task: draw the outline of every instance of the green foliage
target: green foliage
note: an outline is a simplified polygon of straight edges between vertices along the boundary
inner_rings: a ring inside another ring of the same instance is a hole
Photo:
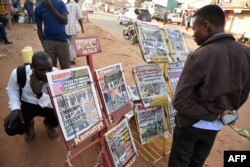
[[[145,2],[146,1],[148,0],[135,0],[135,7],[141,7],[141,3]]]

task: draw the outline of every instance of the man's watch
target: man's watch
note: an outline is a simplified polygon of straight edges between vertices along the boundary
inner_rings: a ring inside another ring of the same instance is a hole
[[[34,96],[38,99],[40,99],[42,97],[43,93],[42,92],[38,94],[34,94]]]

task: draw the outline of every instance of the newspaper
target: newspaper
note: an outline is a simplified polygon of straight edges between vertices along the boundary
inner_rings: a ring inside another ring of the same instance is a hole
[[[162,106],[156,106],[145,108],[141,104],[137,104],[139,105],[136,105],[135,110],[136,120],[138,128],[139,136],[142,144],[146,144],[148,139],[155,136],[159,135],[163,135],[165,129],[164,126],[165,121],[164,110]]]
[[[139,93],[141,100],[144,106],[145,107],[149,107],[151,102],[153,98],[157,97],[166,96],[167,94],[166,83],[161,70],[159,64],[152,64],[148,65],[138,65],[133,67],[133,71],[135,80]]]
[[[148,23],[147,22],[137,21],[138,35],[139,35],[138,40],[139,38],[139,43],[141,47],[143,57],[146,62],[152,62],[154,58],[158,58],[162,59],[163,62],[167,61],[169,58],[169,52],[167,48],[166,41],[165,41],[163,32],[160,30],[159,26]]]
[[[138,90],[136,86],[134,85],[130,86],[127,86],[128,92],[129,92],[129,96],[132,101],[139,101],[140,99]]]
[[[113,128],[110,130],[105,134],[105,138],[107,142],[108,148],[112,157],[113,162],[115,167],[122,167],[126,166],[126,164],[130,163],[131,159],[132,159],[138,155],[137,152],[131,133],[128,123],[127,119],[125,119],[123,120]]]
[[[172,56],[174,60],[185,61],[189,53],[184,39],[181,31],[177,29],[168,29],[168,28],[164,30],[166,32],[170,47],[170,51],[172,52]]]
[[[100,87],[101,87],[102,95],[104,99],[106,109],[109,115],[113,112],[117,111],[118,110],[124,106],[130,103],[130,101],[126,87],[126,85],[122,68],[121,63],[117,64],[116,64],[97,70],[96,72]]]
[[[183,69],[183,64],[180,62],[169,62],[168,67],[168,79],[170,80],[168,80],[170,84],[173,91],[174,93],[176,90],[176,88],[180,77]]]
[[[97,37],[79,37],[74,40],[74,44],[76,52],[76,55],[77,57],[87,55],[91,55],[96,53],[101,52],[101,48]]]
[[[168,108],[169,120],[171,131],[172,133],[175,126],[176,126],[175,121],[175,116],[177,112],[174,108],[172,104],[172,100],[170,96],[168,96]]]
[[[95,87],[92,82],[92,78],[91,73],[88,66],[81,67],[55,71],[47,73],[48,82],[54,104],[55,109],[58,117],[59,123],[63,133],[65,140],[68,141],[76,137],[90,128],[95,124],[100,121],[101,117],[101,112],[96,93]]]

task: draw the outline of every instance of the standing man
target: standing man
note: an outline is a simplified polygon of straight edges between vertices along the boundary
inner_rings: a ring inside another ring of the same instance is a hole
[[[37,116],[44,117],[44,125],[46,126],[49,137],[52,138],[56,137],[56,129],[58,122],[56,116],[52,107],[50,98],[47,91],[47,81],[46,72],[51,72],[53,69],[52,65],[52,61],[49,55],[44,52],[35,52],[32,58],[32,64],[25,66],[24,72],[23,72],[25,76],[20,77],[20,70],[18,73],[16,68],[11,73],[7,89],[9,100],[9,107],[11,111],[9,115],[5,118],[4,123],[4,127],[7,134],[11,136],[19,134],[25,134],[25,141],[32,141],[35,137],[34,126],[34,122],[33,118]],[[19,84],[21,79],[25,79],[25,83],[23,88]]]
[[[29,22],[29,24],[34,24],[35,23],[34,16],[34,4],[32,0],[26,0],[24,4],[24,9],[26,9],[28,14]]]
[[[163,24],[165,25],[167,22],[167,18],[168,20],[167,16],[168,18],[168,11],[166,9],[163,16]]]
[[[69,45],[70,53],[70,61],[71,65],[74,65],[75,63],[75,52],[73,42],[76,37],[77,34],[80,30],[80,26],[81,28],[82,33],[84,33],[84,30],[82,22],[83,17],[82,14],[80,6],[78,3],[79,0],[69,0],[67,4],[66,3],[66,7],[69,13],[68,17],[69,19],[68,23],[66,26],[66,33],[68,37],[70,46]]]
[[[224,125],[220,119],[220,117],[226,114],[234,114],[232,111],[240,108],[248,98],[250,87],[250,48],[235,41],[233,35],[224,33],[225,15],[222,9],[216,5],[207,5],[197,11],[194,15],[194,39],[200,47],[189,55],[176,89],[176,93],[173,102],[173,107],[177,110],[176,121],[176,126],[174,130],[173,141],[169,161],[169,167],[201,167],[209,154],[215,140],[218,131],[222,129]]]
[[[61,69],[65,69],[70,68],[69,51],[69,46],[67,40],[67,36],[65,30],[65,26],[68,22],[68,20],[67,16],[68,12],[64,3],[60,0],[45,0],[39,4],[38,5],[35,10],[35,19],[37,26],[37,32],[40,40],[43,46],[45,52],[49,54],[52,59],[53,63],[53,66],[56,67],[57,65],[57,60],[58,58],[61,68]],[[43,28],[43,23],[44,25],[44,31]]]

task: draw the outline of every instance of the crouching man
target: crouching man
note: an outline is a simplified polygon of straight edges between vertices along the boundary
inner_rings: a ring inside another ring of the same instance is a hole
[[[7,134],[11,136],[19,134],[24,134],[26,142],[31,141],[35,138],[34,125],[34,119],[37,115],[45,118],[43,122],[47,129],[48,135],[51,139],[57,136],[56,129],[58,122],[56,116],[52,107],[51,101],[47,91],[47,82],[46,73],[56,69],[52,65],[52,61],[49,55],[44,52],[36,52],[33,56],[31,65],[26,65],[22,77],[21,75],[20,69],[17,73],[17,68],[12,71],[9,81],[8,86],[6,89],[8,94],[9,100],[9,107],[11,110],[10,114],[5,118],[4,123],[4,127]],[[24,86],[20,86],[20,80],[24,80]]]

